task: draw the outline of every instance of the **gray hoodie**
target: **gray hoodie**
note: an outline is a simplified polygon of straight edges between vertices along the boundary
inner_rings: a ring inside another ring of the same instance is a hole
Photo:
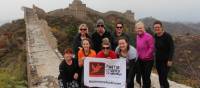
[[[126,63],[128,64],[130,60],[136,59],[135,60],[136,63],[138,57],[136,49],[132,46],[130,45],[127,56],[126,56]],[[115,51],[116,54],[119,55],[120,51],[119,46],[118,46]],[[119,56],[119,58],[125,58],[125,57],[123,57]],[[129,66],[126,67],[129,68]]]

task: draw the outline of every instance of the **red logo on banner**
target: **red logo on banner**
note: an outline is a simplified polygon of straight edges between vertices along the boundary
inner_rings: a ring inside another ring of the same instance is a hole
[[[89,65],[89,76],[92,77],[105,77],[105,63],[99,62],[90,62]]]

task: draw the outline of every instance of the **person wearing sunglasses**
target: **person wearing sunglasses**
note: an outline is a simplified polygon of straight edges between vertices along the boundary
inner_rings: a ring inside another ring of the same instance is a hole
[[[115,30],[112,34],[113,36],[113,41],[114,39],[113,43],[113,47],[115,50],[118,44],[118,38],[123,37],[125,37],[128,41],[129,43],[130,41],[129,42],[130,38],[124,31],[123,27],[123,23],[121,22],[117,22],[119,23],[116,23],[115,27],[116,25]]]
[[[96,30],[92,35],[92,42],[95,46],[94,49],[97,53],[98,52],[101,50],[102,39],[107,37],[110,41],[111,45],[113,44],[113,38],[110,32],[105,29],[105,27],[103,19],[100,19],[97,21],[96,28],[97,26]],[[113,48],[112,45],[111,48]]]
[[[127,87],[125,88],[134,88],[134,78],[137,70],[136,69],[137,53],[136,49],[131,45],[129,44],[128,39],[125,38],[127,37],[120,37],[118,40],[118,46],[115,51],[118,57],[118,58],[122,59],[126,59],[126,79]]]
[[[102,41],[102,50],[98,52],[97,56],[95,57],[101,58],[114,59],[118,58],[117,57],[116,53],[112,50],[111,49],[110,45],[111,45],[108,38],[104,38]]]
[[[91,38],[88,32],[88,28],[86,24],[81,24],[79,27],[78,34],[74,37],[73,46],[74,53],[77,58],[78,58],[78,52],[81,47],[81,42],[82,40],[87,38],[90,39],[91,39]],[[92,45],[91,44],[91,46],[92,46]]]

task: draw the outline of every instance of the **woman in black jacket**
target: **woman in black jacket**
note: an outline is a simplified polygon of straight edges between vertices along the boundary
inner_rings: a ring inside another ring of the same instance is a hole
[[[77,35],[75,35],[73,43],[73,50],[76,57],[78,56],[78,52],[80,47],[81,47],[81,41],[84,39],[91,39],[91,38],[88,32],[88,28],[86,24],[82,24],[79,26],[79,30]]]
[[[78,76],[79,78],[78,71],[78,66],[77,61],[74,61],[77,59],[72,58],[73,56],[72,49],[70,48],[68,49],[66,49],[64,54],[64,58],[65,58],[61,63],[59,67],[59,71],[60,73],[58,77],[59,82],[60,86],[60,88],[79,88],[79,83],[77,82]]]
[[[155,55],[156,59],[156,67],[159,77],[160,87],[163,88],[169,88],[169,83],[167,79],[167,76],[170,68],[172,64],[172,59],[174,52],[174,45],[173,40],[171,35],[164,31],[162,24],[160,21],[156,21],[153,26],[154,28],[155,34],[156,32],[155,37],[155,45],[156,51]]]

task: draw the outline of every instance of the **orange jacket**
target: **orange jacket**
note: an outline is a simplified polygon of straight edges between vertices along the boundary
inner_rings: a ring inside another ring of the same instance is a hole
[[[86,56],[83,50],[84,49],[80,49],[78,52],[78,56],[79,66],[83,66],[83,60],[81,60],[85,58],[83,57],[96,57],[96,52],[94,50],[90,49],[90,51],[88,55]]]

